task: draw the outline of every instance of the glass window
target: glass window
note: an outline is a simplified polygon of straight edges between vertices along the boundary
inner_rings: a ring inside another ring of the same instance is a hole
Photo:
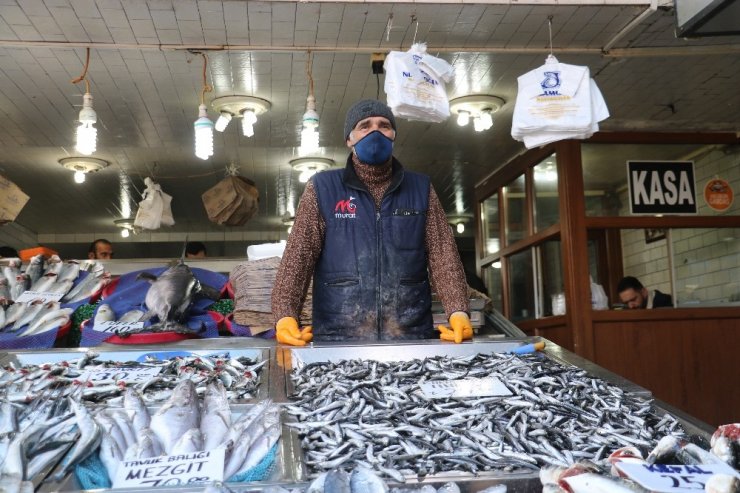
[[[558,295],[562,295],[564,301],[564,290],[561,260],[561,244],[560,240],[551,240],[545,242],[538,247],[540,258],[541,266],[539,270],[541,272],[540,281],[542,285],[541,291],[542,297],[540,304],[542,308],[540,316],[549,316],[563,313],[553,313],[553,301],[556,301]]]
[[[501,249],[500,221],[498,202],[498,194],[495,194],[482,202],[481,211],[484,245],[485,251],[483,254],[484,257],[494,253]]]
[[[698,214],[711,215],[719,213],[709,205],[709,201],[719,201],[720,208],[726,206],[721,192],[708,191],[715,196],[705,198],[705,188],[712,188],[714,179],[721,179],[737,193],[740,188],[740,168],[737,164],[740,146],[733,145],[681,144],[583,144],[581,148],[586,207],[586,216],[630,216],[630,207],[627,174],[627,161],[633,160],[656,161],[692,161],[694,165],[694,176]],[[736,214],[740,213],[740,201],[736,200],[730,206],[725,208],[721,213]]]
[[[535,166],[533,171],[535,200],[535,225],[536,231],[540,231],[550,226],[559,222],[558,178],[556,163],[556,155],[553,154]]]
[[[503,313],[503,287],[501,271],[501,263],[497,261],[490,265],[483,268],[483,278],[489,293],[489,296],[492,300],[493,308],[502,313]]]
[[[527,249],[508,257],[509,277],[509,283],[508,290],[510,294],[510,318],[513,322],[534,318],[535,316],[535,291],[533,269],[532,249]]]
[[[670,229],[668,238],[672,245],[675,276],[675,287],[676,291],[673,295],[674,306],[705,306],[731,303],[740,306],[740,228],[720,228],[718,229]],[[658,286],[642,283],[650,289],[659,289],[664,292],[671,293]]]
[[[666,231],[662,231],[639,229],[622,229],[621,233],[623,272],[623,276],[635,276],[648,290],[657,289],[665,293],[671,293],[671,275]],[[611,300],[617,302],[620,300]]]
[[[527,232],[526,211],[525,176],[521,175],[504,188],[504,195],[506,215],[505,234],[506,244],[510,245],[524,238]]]

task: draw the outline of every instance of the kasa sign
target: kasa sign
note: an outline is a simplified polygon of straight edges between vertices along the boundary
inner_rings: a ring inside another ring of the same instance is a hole
[[[693,163],[689,161],[628,161],[627,165],[630,199],[631,214],[696,214],[697,210]]]

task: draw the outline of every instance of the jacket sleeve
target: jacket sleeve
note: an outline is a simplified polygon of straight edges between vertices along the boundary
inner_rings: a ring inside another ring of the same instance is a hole
[[[321,252],[325,230],[325,225],[318,208],[317,196],[313,187],[313,182],[309,181],[299,203],[294,223],[285,248],[276,277],[272,292],[271,305],[272,312],[275,322],[284,317],[289,316],[300,321],[300,312],[313,275],[315,265]]]
[[[431,277],[433,287],[443,305],[448,318],[455,311],[469,312],[467,289],[464,271],[453,235],[438,197],[434,189],[430,185],[429,202],[429,209],[427,213],[426,235],[425,239]]]

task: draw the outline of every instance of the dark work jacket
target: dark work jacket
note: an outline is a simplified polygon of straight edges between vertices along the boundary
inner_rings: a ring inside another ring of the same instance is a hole
[[[654,308],[669,307],[673,307],[672,296],[668,294],[663,293],[655,289],[652,303],[652,307]]]
[[[326,226],[323,248],[314,270],[313,291],[313,334],[316,341],[352,341],[417,339],[434,337],[431,309],[431,294],[425,245],[426,217],[429,202],[430,182],[428,177],[405,170],[394,157],[391,182],[377,211],[372,195],[357,175],[350,155],[345,169],[322,172],[312,178],[319,209]]]

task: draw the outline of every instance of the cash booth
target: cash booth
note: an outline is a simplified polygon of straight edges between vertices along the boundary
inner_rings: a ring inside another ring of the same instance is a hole
[[[585,141],[563,141],[524,153],[490,175],[476,186],[477,265],[498,310],[529,335],[540,335],[610,370],[652,390],[656,396],[712,424],[737,421],[740,404],[740,382],[736,354],[740,339],[740,204],[733,198],[740,186],[740,142],[736,134],[600,133]],[[615,286],[623,276],[636,276],[647,289],[672,294],[674,308],[627,310],[621,303]]]

